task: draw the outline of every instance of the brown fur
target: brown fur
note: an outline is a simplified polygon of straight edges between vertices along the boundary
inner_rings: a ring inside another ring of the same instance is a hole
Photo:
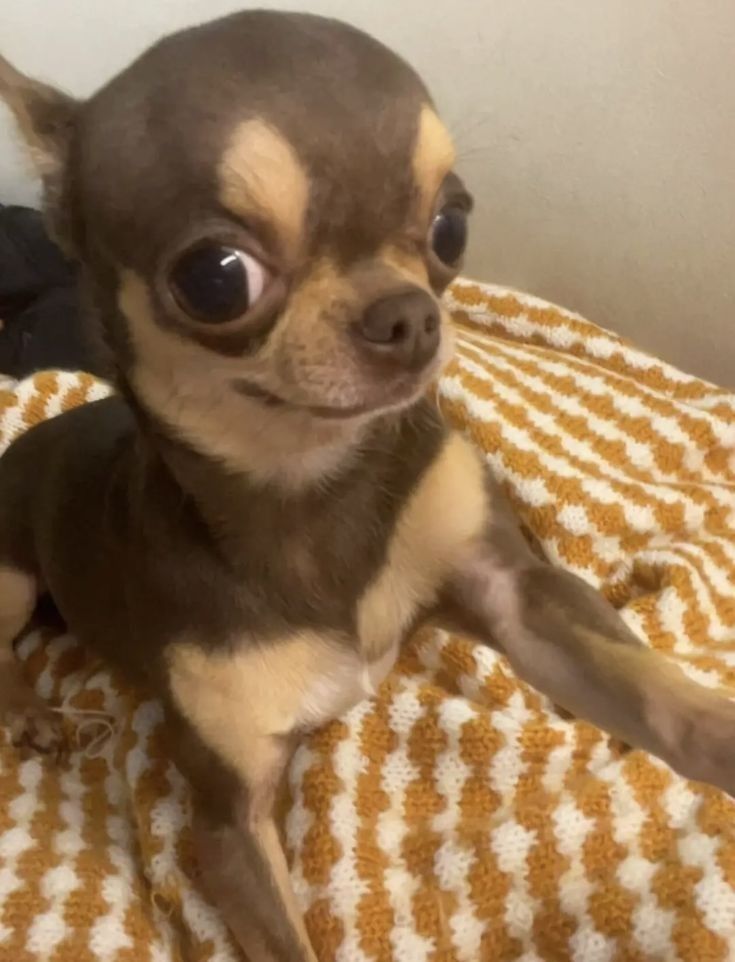
[[[44,184],[44,201],[49,229],[59,243],[71,254],[70,237],[72,233],[69,223],[67,162],[75,124],[77,104],[73,99],[50,86],[28,78],[0,55],[0,100],[4,100],[14,115],[32,164]]]
[[[73,100],[51,87],[27,77],[9,63],[4,57],[0,56],[0,94],[12,112],[17,123],[37,172],[43,177],[55,174],[62,168],[73,122],[75,104]]]
[[[27,141],[49,155],[48,197],[51,215],[81,260],[95,322],[109,343],[120,394],[40,424],[13,444],[0,463],[0,664],[10,664],[12,638],[30,612],[38,583],[44,583],[74,634],[163,699],[172,733],[172,750],[193,788],[198,846],[205,884],[252,962],[315,962],[294,898],[272,815],[277,786],[300,731],[327,721],[376,689],[414,625],[431,618],[459,627],[504,651],[517,671],[561,704],[666,759],[683,772],[735,792],[735,761],[729,750],[735,710],[722,695],[703,691],[638,642],[610,606],[579,579],[549,567],[529,549],[507,504],[469,444],[448,431],[426,394],[452,347],[447,312],[433,303],[458,268],[441,264],[431,245],[432,220],[446,203],[468,210],[470,199],[452,168],[454,150],[421,82],[399,58],[353,28],[317,17],[253,11],[177,34],[156,45],[89,101],[79,106],[0,63],[0,91],[14,110]],[[261,260],[271,282],[261,299],[241,315],[214,326],[188,316],[171,291],[170,270],[182,253],[198,242],[226,244]],[[406,303],[406,294],[440,323],[433,353],[418,371],[392,351],[392,336],[367,344],[361,323],[374,303]],[[43,748],[48,714],[13,675],[13,689],[0,691],[6,712],[21,701],[19,739]]]

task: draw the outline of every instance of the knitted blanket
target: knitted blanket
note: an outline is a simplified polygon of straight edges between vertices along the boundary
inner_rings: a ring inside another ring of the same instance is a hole
[[[377,695],[306,741],[293,758],[282,822],[293,882],[319,957],[324,962],[614,962],[735,960],[735,807],[719,792],[686,782],[643,752],[626,751],[592,726],[559,715],[552,704],[517,680],[502,657],[459,638],[429,629],[413,639]],[[506,486],[526,526],[553,561],[577,572],[607,594],[634,630],[706,685],[735,682],[735,395],[683,374],[575,315],[511,291],[458,282],[448,294],[458,333],[458,356],[440,385],[440,403],[448,418],[473,438]],[[235,962],[239,957],[222,924],[199,890],[190,850],[187,786],[162,750],[159,704],[132,690],[68,638],[43,628],[23,639],[18,650],[39,692],[63,709],[75,749],[58,767],[44,758],[21,759],[0,735],[0,961],[5,962]],[[107,391],[86,375],[43,373],[23,383],[0,385],[0,449],[27,426]]]

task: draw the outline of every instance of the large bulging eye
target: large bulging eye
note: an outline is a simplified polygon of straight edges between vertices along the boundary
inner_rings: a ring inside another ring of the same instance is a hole
[[[456,266],[461,259],[466,247],[468,230],[467,225],[467,213],[459,207],[446,206],[436,215],[431,226],[430,243],[435,254],[442,263],[450,267]]]
[[[171,291],[179,307],[195,320],[210,324],[224,323],[242,316],[257,302],[266,287],[268,276],[264,267],[253,257],[246,252],[218,244],[203,244],[192,248],[180,256],[171,269],[169,280]]]

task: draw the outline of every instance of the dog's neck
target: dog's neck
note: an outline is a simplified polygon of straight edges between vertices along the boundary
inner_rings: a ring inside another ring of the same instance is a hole
[[[332,534],[339,540],[339,530],[354,530],[354,542],[375,537],[375,523],[365,525],[364,518],[391,515],[393,502],[400,503],[435,453],[446,430],[434,403],[424,398],[408,409],[385,414],[366,422],[359,433],[340,448],[329,449],[330,470],[311,483],[298,486],[267,483],[244,472],[234,471],[221,461],[178,439],[156,419],[139,412],[141,427],[138,437],[139,448],[134,470],[141,482],[140,491],[147,490],[151,484],[164,504],[181,504],[180,523],[201,523],[220,553],[234,568],[252,563],[256,545],[305,541],[330,558],[328,542]],[[289,454],[292,458],[310,459],[325,458],[324,451],[310,452],[303,444]]]
[[[295,496],[316,487],[323,487],[346,470],[366,437],[382,432],[398,416],[347,423],[320,421],[305,412],[297,411],[289,412],[277,411],[253,401],[248,403],[252,408],[252,416],[243,417],[236,435],[230,430],[218,434],[216,427],[201,437],[183,436],[177,430],[160,419],[148,416],[147,420],[154,425],[159,451],[178,477],[180,462],[208,466],[208,473],[241,478],[250,490],[265,488],[280,492],[284,497]]]
[[[277,502],[285,506],[312,503],[335,497],[356,481],[368,481],[393,461],[410,462],[415,441],[426,434],[443,433],[443,426],[433,401],[423,397],[410,407],[351,422],[320,420],[299,411],[284,419],[284,413],[252,402],[259,416],[243,422],[238,440],[241,456],[235,460],[233,438],[228,438],[226,446],[205,436],[198,444],[180,436],[171,426],[142,407],[135,397],[125,392],[138,420],[142,463],[162,465],[180,490],[197,504],[205,520],[221,525],[224,505],[236,518],[248,515],[258,503]],[[374,482],[379,485],[383,479],[375,476]]]

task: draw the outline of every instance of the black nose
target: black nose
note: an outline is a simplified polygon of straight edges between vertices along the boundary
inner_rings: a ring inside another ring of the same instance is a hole
[[[434,298],[423,290],[417,288],[383,297],[370,305],[356,325],[356,333],[361,347],[375,357],[385,359],[413,371],[418,371],[430,362],[438,349],[440,338],[440,317],[439,308]]]

